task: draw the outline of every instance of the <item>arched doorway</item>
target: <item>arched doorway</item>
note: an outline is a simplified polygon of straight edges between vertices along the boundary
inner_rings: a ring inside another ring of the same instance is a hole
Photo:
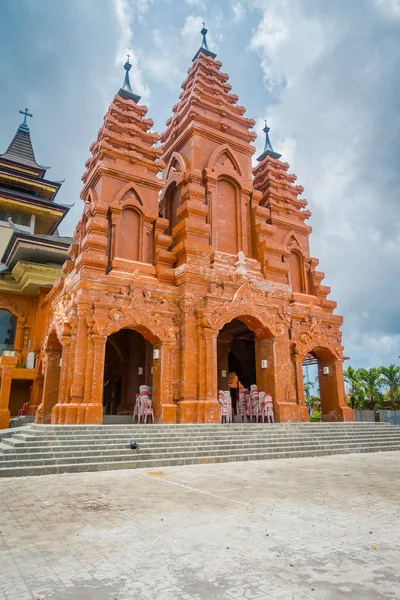
[[[105,355],[103,389],[103,415],[133,415],[136,395],[141,385],[152,386],[153,372],[153,346],[142,334],[135,330],[129,329],[122,329],[108,337],[106,345]]]
[[[238,319],[234,319],[223,326],[219,333],[217,340],[217,390],[231,391],[232,402],[234,414],[236,414],[236,405],[240,389],[245,388],[250,389],[251,384],[257,384],[256,361],[256,337],[253,331],[242,321]]]

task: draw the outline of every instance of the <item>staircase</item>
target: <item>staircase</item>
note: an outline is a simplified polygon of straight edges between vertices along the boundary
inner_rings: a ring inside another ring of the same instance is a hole
[[[338,454],[400,450],[400,427],[385,423],[359,423],[230,424],[226,425],[113,425],[71,426],[29,425],[0,438],[0,476],[5,477],[134,468],[157,468],[176,465],[315,456]],[[139,444],[139,451],[130,451],[130,443],[133,439]]]

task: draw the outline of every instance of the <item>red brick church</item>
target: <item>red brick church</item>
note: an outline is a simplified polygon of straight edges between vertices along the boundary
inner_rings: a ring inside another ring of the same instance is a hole
[[[151,131],[153,122],[129,83],[130,62],[125,63],[125,80],[108,109],[86,165],[82,192],[83,210],[61,276],[43,300],[40,309],[41,336],[36,345],[35,372],[29,410],[39,423],[70,424],[101,423],[105,413],[132,414],[139,385],[151,386],[156,423],[207,423],[219,421],[218,390],[229,390],[233,378],[246,388],[254,384],[272,396],[276,421],[308,421],[303,382],[303,362],[311,359],[317,361],[323,418],[327,420],[353,420],[353,412],[347,407],[343,376],[342,317],[333,314],[337,304],[328,298],[330,289],[322,284],[324,274],[317,270],[318,260],[310,256],[307,201],[300,198],[303,190],[269,142],[269,128],[265,127],[265,148],[253,170],[252,163],[255,121],[246,117],[215,54],[207,48],[206,29],[202,30],[203,42],[190,67],[179,98],[162,136]]]

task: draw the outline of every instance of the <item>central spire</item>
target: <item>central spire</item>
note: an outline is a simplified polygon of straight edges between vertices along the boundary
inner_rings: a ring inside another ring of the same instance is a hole
[[[124,83],[122,87],[118,92],[121,97],[128,99],[132,99],[137,104],[140,100],[140,96],[136,95],[133,91],[130,83],[129,72],[132,66],[129,60],[130,56],[128,53],[126,63],[124,64],[124,68],[126,72],[125,75]]]
[[[193,61],[197,58],[200,52],[203,52],[208,55],[215,59],[216,55],[216,54],[209,50],[206,37],[208,31],[205,27],[205,23],[203,21],[203,27],[201,31],[200,32],[202,36],[202,42],[201,46],[196,54],[193,59]]]

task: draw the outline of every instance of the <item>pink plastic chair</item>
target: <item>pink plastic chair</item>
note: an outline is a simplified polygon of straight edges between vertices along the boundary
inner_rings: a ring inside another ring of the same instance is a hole
[[[244,390],[241,390],[239,394],[239,399],[237,405],[237,411],[238,415],[242,422],[246,421],[246,394]]]
[[[138,392],[136,395],[135,405],[133,415],[133,422],[135,422],[135,420],[138,424],[140,421],[141,412],[140,408],[140,395]]]
[[[274,423],[274,413],[272,396],[264,392],[260,392],[260,402],[261,414],[262,422],[265,422],[265,418],[269,422]]]
[[[245,388],[243,391],[245,392],[246,404],[246,418],[249,418],[250,422],[252,421],[253,413],[252,408],[251,397],[248,389]]]
[[[143,423],[147,423],[148,422],[148,418],[151,418],[151,422],[154,423],[154,413],[152,407],[152,402],[150,396],[148,396],[143,399],[142,412]]]
[[[232,403],[231,396],[229,391],[225,391],[224,393],[223,391],[224,396],[224,400],[222,405],[221,416],[221,423],[223,422],[228,423],[232,423]]]
[[[259,398],[259,394],[258,390],[257,385],[253,384],[250,388],[250,394],[251,404],[252,414],[251,421],[254,416],[256,421],[257,423],[259,418],[260,413]]]

